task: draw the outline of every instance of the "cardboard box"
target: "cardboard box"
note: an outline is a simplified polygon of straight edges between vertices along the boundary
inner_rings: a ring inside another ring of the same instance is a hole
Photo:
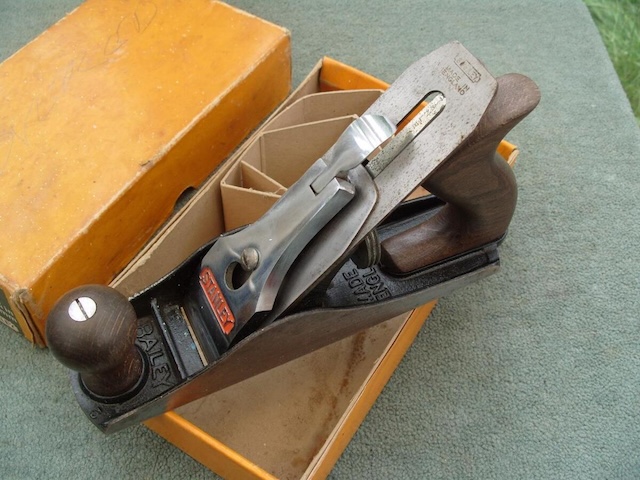
[[[431,303],[338,342],[148,421],[147,426],[217,473],[227,478],[272,479],[323,478],[328,474],[411,344],[435,303]],[[315,93],[353,88],[378,89],[386,87],[383,82],[326,57],[261,129],[213,176],[153,242],[147,246],[114,283],[119,290],[131,294],[170,271],[198,247],[225,230],[250,221],[270,205],[317,154],[325,149],[367,102],[372,103],[379,93],[374,90],[352,94],[336,102],[319,99]],[[499,153],[512,164],[518,151],[509,142],[502,142]],[[303,131],[307,129],[314,131],[312,143]]]
[[[115,0],[89,0],[0,65],[0,237],[0,321],[42,346],[45,316],[61,294],[80,284],[110,282],[169,217],[182,193],[200,185],[224,158],[286,97],[290,89],[290,40],[288,31],[217,1],[195,0],[183,4],[167,0],[128,3]]]

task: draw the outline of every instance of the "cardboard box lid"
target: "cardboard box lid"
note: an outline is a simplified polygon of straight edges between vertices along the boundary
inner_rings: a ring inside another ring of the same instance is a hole
[[[111,0],[90,0],[0,65],[0,238],[0,284],[22,315],[38,318],[36,329],[42,329],[42,318],[60,294],[79,283],[109,282],[171,213],[175,202],[186,187],[197,186],[258,122],[267,115],[288,92],[290,86],[289,33],[283,29],[219,2],[196,0],[180,5],[168,0],[130,3]]]

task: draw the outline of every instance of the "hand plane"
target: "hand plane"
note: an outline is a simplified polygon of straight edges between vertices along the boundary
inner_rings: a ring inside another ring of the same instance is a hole
[[[511,74],[496,78],[462,45],[454,41],[413,63],[361,116],[354,120],[325,154],[317,160],[265,215],[254,223],[226,233],[204,245],[164,278],[128,299],[110,287],[95,285],[81,286],[62,296],[49,315],[46,330],[47,342],[56,358],[72,370],[72,386],[80,406],[96,426],[108,433],[142,421],[260,373],[405,312],[495,272],[499,265],[498,247],[507,230],[516,205],[517,189],[512,169],[494,152],[505,135],[537,105],[540,96],[536,85],[523,75]],[[405,202],[406,196],[421,185],[432,194]],[[352,285],[369,284],[366,296]]]

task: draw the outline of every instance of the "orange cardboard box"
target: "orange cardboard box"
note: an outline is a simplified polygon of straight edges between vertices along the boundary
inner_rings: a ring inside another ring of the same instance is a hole
[[[219,475],[235,479],[315,479],[327,476],[408,349],[435,304],[431,303],[184,406],[147,421],[146,425]],[[113,285],[126,294],[132,294],[169,272],[193,251],[225,230],[244,224],[276,200],[292,179],[288,177],[304,168],[299,163],[302,156],[311,161],[326,146],[317,144],[325,135],[337,137],[365,103],[374,101],[386,84],[347,65],[326,57],[262,127],[220,168],[115,281]],[[313,93],[363,88],[332,102]],[[517,155],[516,147],[503,140],[498,152],[512,165]],[[264,158],[273,152],[273,159],[286,164],[274,169]],[[312,137],[301,137],[301,129],[315,130]],[[287,155],[286,149],[295,150],[295,155]]]
[[[41,346],[44,342],[43,331],[47,312],[60,295],[79,284],[111,282],[172,213],[182,193],[200,185],[224,158],[286,97],[290,89],[290,37],[288,31],[217,1],[201,0],[179,3],[168,0],[129,3],[115,0],[89,0],[0,65],[0,292],[0,321]]]

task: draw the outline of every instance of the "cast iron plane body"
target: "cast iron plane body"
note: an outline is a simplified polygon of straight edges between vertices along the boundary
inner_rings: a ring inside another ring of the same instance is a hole
[[[334,146],[305,173],[259,221],[214,239],[161,280],[128,300],[108,287],[92,285],[77,288],[64,296],[52,310],[47,325],[47,340],[55,356],[72,369],[72,386],[81,407],[96,426],[109,433],[145,420],[287,362],[408,311],[495,272],[499,264],[498,249],[512,217],[517,197],[515,178],[508,164],[494,152],[502,139],[540,101],[536,84],[522,75],[510,74],[495,79],[461,44],[453,42],[439,49],[410,66],[382,96],[344,132]],[[420,185],[433,194],[408,201],[403,200]]]
[[[125,395],[115,399],[96,398],[84,385],[80,373],[72,373],[72,385],[81,407],[95,424],[105,432],[115,431],[248,378],[426,303],[446,292],[477,280],[494,272],[498,266],[498,242],[493,242],[406,276],[396,276],[388,273],[378,266],[358,268],[350,259],[339,269],[327,288],[312,292],[305,300],[305,305],[276,322],[254,332],[225,350],[217,347],[214,340],[218,327],[212,308],[203,298],[197,275],[202,258],[211,245],[207,245],[196,252],[183,264],[162,280],[131,299],[138,319],[135,345],[143,359],[145,380]],[[413,201],[403,206],[380,229],[382,238],[393,232],[402,231],[442,205],[433,197]],[[280,325],[288,324],[286,329],[303,333],[283,339]],[[187,327],[182,311],[187,312],[191,328]],[[266,342],[271,348],[263,348]]]

